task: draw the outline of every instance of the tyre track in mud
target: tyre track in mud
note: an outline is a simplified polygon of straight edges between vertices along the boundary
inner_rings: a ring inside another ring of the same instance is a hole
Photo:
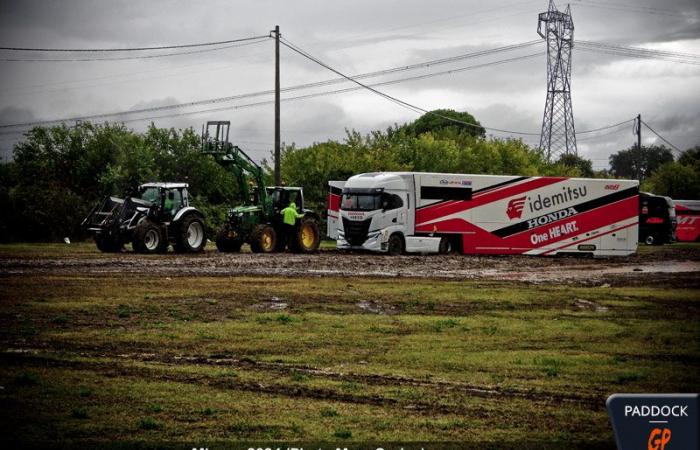
[[[686,286],[689,281],[696,287],[700,272],[700,249],[678,249],[678,252],[663,252],[659,254],[641,254],[628,257],[597,259],[562,257],[444,255],[390,256],[359,253],[344,253],[327,249],[312,255],[282,254],[225,254],[209,251],[203,254],[186,256],[173,254],[148,256],[126,253],[107,255],[38,257],[9,257],[0,255],[0,275],[75,274],[102,276],[125,274],[168,276],[257,276],[318,277],[328,276],[392,278],[397,277],[454,280],[491,280],[533,283],[549,283],[556,282],[588,285],[642,283],[653,283],[658,278],[670,283],[676,280]]]
[[[45,362],[58,365],[65,363],[70,366],[81,367],[82,361],[58,359],[65,356],[96,358],[104,358],[132,362],[154,363],[166,366],[201,365],[243,370],[261,371],[286,376],[296,374],[342,382],[353,382],[376,386],[405,387],[416,387],[430,389],[446,397],[453,393],[474,397],[498,399],[517,398],[545,403],[565,403],[596,409],[603,405],[607,394],[602,392],[597,395],[564,394],[544,391],[507,389],[450,381],[436,381],[393,375],[365,374],[332,371],[304,365],[256,361],[246,357],[236,358],[229,355],[160,355],[144,353],[112,354],[96,351],[80,351],[73,353],[62,351],[55,351],[56,358],[51,355],[52,351],[33,349],[8,349],[0,353],[0,358],[25,362]],[[241,390],[325,399],[354,403],[382,404],[407,407],[407,409],[428,410],[443,413],[463,413],[458,406],[416,402],[401,402],[395,399],[379,396],[361,396],[339,392],[334,390],[275,384],[268,385],[257,382],[243,382],[237,381],[234,388]],[[113,364],[108,363],[84,362],[88,369],[92,363],[98,367],[113,368]],[[218,385],[218,378],[203,375],[201,376],[214,381],[214,385]],[[179,378],[179,374],[170,374]]]

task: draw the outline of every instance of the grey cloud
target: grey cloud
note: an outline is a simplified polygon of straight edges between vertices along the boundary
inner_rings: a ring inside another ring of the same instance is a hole
[[[436,0],[429,5],[420,0],[320,2],[314,0],[241,2],[133,1],[90,2],[86,0],[38,1],[0,1],[0,43],[7,45],[62,47],[133,46],[220,40],[268,32],[277,23],[287,38],[344,72],[359,73],[536,39],[537,12],[545,11],[548,1],[526,2],[507,0],[489,2]],[[272,43],[192,55],[140,61],[60,64],[0,63],[0,84],[13,94],[0,95],[0,108],[14,108],[42,118],[133,109],[269,89],[272,85]],[[624,119],[640,111],[677,145],[697,144],[700,96],[697,71],[679,72],[671,62],[663,78],[618,68],[619,57],[575,50],[572,85],[577,129],[593,128]],[[379,88],[410,102],[451,107],[472,112],[487,126],[528,131],[539,130],[545,95],[545,60],[538,58]],[[638,0],[631,7],[607,8],[572,0],[576,38],[632,45],[671,42],[681,39],[700,39],[700,4],[695,0]],[[366,132],[418,117],[397,107],[379,111],[360,107],[370,95],[345,94],[281,104],[283,140],[303,145],[332,138],[342,138],[346,127]],[[157,126],[198,129],[206,119],[231,119],[234,138],[248,143],[254,158],[268,157],[273,125],[272,105],[154,120]],[[282,47],[282,86],[332,78],[337,76]],[[629,129],[579,142],[582,153],[605,161],[609,152],[630,146]],[[371,80],[378,81],[482,63],[536,51],[532,48]],[[634,95],[619,84],[637,85],[645,86]],[[149,122],[127,123],[135,129],[144,129]],[[101,78],[121,74],[113,80]]]

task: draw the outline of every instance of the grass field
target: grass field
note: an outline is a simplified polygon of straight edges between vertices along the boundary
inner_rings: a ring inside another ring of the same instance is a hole
[[[0,369],[0,425],[3,435],[42,441],[105,442],[124,440],[175,441],[242,440],[359,441],[474,441],[548,441],[612,442],[612,434],[604,406],[606,396],[616,392],[690,392],[696,389],[700,366],[700,297],[697,289],[667,289],[663,286],[595,287],[536,285],[515,282],[313,277],[231,277],[89,276],[32,274],[0,277],[0,334],[2,354]],[[32,246],[27,249],[6,248],[3,254],[34,252],[40,257],[65,251]],[[95,252],[82,244],[72,249],[91,255]]]

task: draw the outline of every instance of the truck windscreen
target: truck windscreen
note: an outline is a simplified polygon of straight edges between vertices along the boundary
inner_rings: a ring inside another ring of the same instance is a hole
[[[348,211],[369,211],[376,210],[381,208],[381,193],[370,194],[343,193],[340,209]]]

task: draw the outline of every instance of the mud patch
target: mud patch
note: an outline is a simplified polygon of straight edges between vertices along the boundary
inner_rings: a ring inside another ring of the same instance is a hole
[[[368,313],[377,314],[397,314],[396,308],[390,305],[383,305],[377,302],[370,300],[364,300],[357,303],[356,306],[362,310]]]
[[[586,310],[603,313],[608,311],[608,307],[603,306],[595,302],[583,299],[575,299],[572,305],[574,309],[582,310]]]
[[[696,249],[679,249],[678,254],[665,249],[660,254],[652,253],[619,258],[589,259],[566,257],[488,256],[450,255],[410,256],[389,257],[384,255],[323,251],[313,255],[279,254],[225,254],[209,251],[201,255],[182,255],[172,254],[147,256],[128,253],[109,255],[74,255],[46,258],[0,257],[0,275],[65,274],[102,275],[127,274],[154,275],[162,277],[191,276],[269,276],[273,274],[281,276],[319,277],[323,276],[391,278],[398,277],[464,280],[489,280],[525,282],[534,284],[553,283],[593,286],[609,283],[613,285],[643,283],[653,284],[660,278],[671,276],[689,287],[700,285],[700,246]],[[269,309],[284,309],[282,305],[285,301],[264,302]]]
[[[60,367],[83,368],[93,370],[115,370],[118,375],[128,375],[134,372],[139,374],[148,373],[148,378],[214,385],[221,385],[222,380],[212,376],[163,371],[170,365],[202,365],[223,366],[240,370],[248,369],[283,375],[298,374],[340,381],[379,386],[404,387],[408,386],[425,388],[440,394],[460,394],[469,396],[491,398],[520,398],[541,402],[572,403],[592,408],[598,408],[604,394],[583,396],[571,393],[567,394],[532,390],[518,390],[476,385],[461,382],[435,381],[390,375],[343,373],[300,365],[269,362],[257,362],[247,358],[237,359],[226,355],[198,356],[168,356],[149,353],[123,354],[97,354],[81,352],[72,356],[122,359],[126,364],[117,368],[113,362],[97,362],[59,359],[70,355],[64,352],[48,355],[46,351],[10,349],[0,353],[0,361],[30,363]],[[228,388],[266,393],[334,400],[352,403],[362,403],[452,414],[466,414],[465,406],[418,402],[414,401],[406,402],[377,395],[352,394],[324,388],[282,385],[271,382],[257,382],[223,381]],[[158,370],[133,366],[130,362],[158,363]]]

